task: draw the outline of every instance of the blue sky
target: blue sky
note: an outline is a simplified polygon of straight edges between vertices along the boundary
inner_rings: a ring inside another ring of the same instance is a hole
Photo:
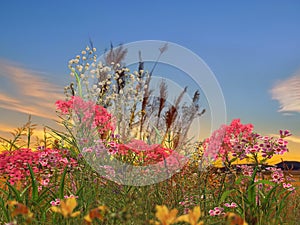
[[[295,134],[290,143],[293,155],[300,154],[300,96],[299,92],[300,74],[300,2],[296,1],[177,1],[46,1],[28,1],[1,1],[0,6],[0,25],[1,29],[0,42],[0,126],[2,130],[22,124],[26,119],[26,111],[37,110],[35,121],[45,123],[42,115],[47,115],[51,107],[51,101],[62,96],[62,87],[69,82],[67,62],[86,46],[90,37],[100,53],[112,43],[116,44],[144,40],[160,40],[174,42],[189,49],[201,57],[213,71],[224,93],[229,121],[234,118],[241,118],[244,123],[253,123],[257,131],[267,134],[277,133],[279,129],[289,129]],[[49,101],[49,94],[44,94],[43,90],[48,89],[52,93]],[[32,79],[32,82],[20,81],[20,79]],[[25,102],[28,108],[22,107]]]

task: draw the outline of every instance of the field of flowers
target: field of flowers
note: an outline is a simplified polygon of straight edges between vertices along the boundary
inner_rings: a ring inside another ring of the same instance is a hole
[[[193,225],[208,224],[248,225],[299,224],[300,218],[300,197],[289,173],[267,163],[275,155],[281,155],[288,151],[288,143],[284,138],[292,134],[286,130],[279,130],[279,137],[263,136],[255,132],[252,124],[242,124],[239,119],[233,120],[230,124],[222,126],[205,140],[193,142],[188,138],[188,132],[194,119],[200,116],[204,113],[199,104],[199,91],[195,92],[191,104],[182,106],[181,102],[186,89],[178,95],[173,104],[166,101],[168,92],[166,83],[162,80],[160,86],[159,96],[153,96],[150,86],[152,72],[147,72],[140,61],[138,70],[132,73],[121,61],[127,50],[121,46],[108,52],[103,63],[98,63],[95,48],[91,45],[69,62],[70,73],[75,81],[65,88],[66,99],[56,101],[58,120],[62,130],[45,127],[43,138],[33,141],[35,125],[30,120],[25,125],[15,130],[11,139],[1,138],[0,167],[0,224],[129,224],[159,224],[163,225],[178,224],[189,224]],[[162,55],[166,49],[165,45],[158,52]]]

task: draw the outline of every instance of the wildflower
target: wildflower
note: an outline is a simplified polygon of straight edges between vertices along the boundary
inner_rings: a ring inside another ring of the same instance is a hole
[[[295,187],[291,186],[293,185],[289,183],[285,184],[287,183],[283,183],[283,188],[287,189],[287,190],[292,192],[293,191],[295,190]]]
[[[27,222],[30,222],[33,217],[33,213],[28,209],[26,205],[16,202],[18,201],[13,200],[12,201],[8,201],[7,205],[8,205],[11,211],[11,217],[14,218],[15,216],[22,215],[26,218]]]
[[[76,198],[77,199],[79,197],[72,194],[69,196],[65,195],[64,197],[65,199],[72,198]]]
[[[157,205],[156,208],[156,215],[155,213],[156,218],[161,222],[154,221],[150,221],[151,224],[160,225],[168,225],[178,222],[176,221],[177,217],[178,210],[176,209],[172,209],[171,211],[164,205]]]
[[[247,223],[238,215],[237,215],[234,213],[228,212],[230,213],[226,213],[225,216],[226,221],[226,225],[248,225],[248,223]]]
[[[52,206],[56,206],[60,205],[60,199],[55,199],[55,201],[51,201],[50,203]]]
[[[224,215],[224,209],[220,207],[216,207],[212,210],[209,210],[210,217],[211,216],[217,216]]]
[[[91,224],[93,220],[97,218],[98,219],[101,221],[105,220],[104,219],[104,216],[105,214],[108,210],[109,209],[105,206],[100,206],[94,209],[90,210],[89,214],[87,214],[84,218],[85,221],[89,224]]]
[[[52,206],[51,209],[53,212],[62,214],[65,218],[72,217],[77,217],[80,213],[79,211],[73,212],[73,211],[76,207],[77,206],[77,202],[75,198],[73,197],[71,198],[69,198],[63,201],[62,202],[61,200],[60,207]]]
[[[225,203],[224,205],[229,208],[236,208],[237,206],[237,204],[233,202],[231,203]]]
[[[41,185],[44,186],[48,186],[49,182],[51,181],[49,180],[51,179],[48,178],[44,179],[41,181]]]
[[[180,216],[177,218],[176,222],[186,222],[192,225],[202,225],[204,224],[203,221],[198,222],[201,216],[201,211],[199,206],[195,206],[193,210],[189,210],[188,214]]]

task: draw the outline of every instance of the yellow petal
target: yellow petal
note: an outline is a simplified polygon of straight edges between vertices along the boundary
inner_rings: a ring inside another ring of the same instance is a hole
[[[149,224],[157,225],[161,225],[162,224],[158,222],[153,220],[151,220],[150,219]]]
[[[61,201],[60,205],[61,209],[60,207],[61,214],[65,217],[68,217],[71,212],[70,211],[68,207],[69,206],[67,206],[65,201]]]
[[[201,211],[199,206],[195,206],[197,207],[194,207],[193,211],[191,211],[189,212],[190,222],[192,225],[196,225],[201,216]]]
[[[66,201],[66,205],[68,208],[70,213],[73,212],[73,211],[76,207],[77,206],[77,202],[75,198],[73,196],[72,198],[68,198]]]
[[[190,222],[189,217],[189,215],[187,214],[185,215],[179,216],[176,220],[176,222],[185,222],[189,223]]]
[[[227,222],[228,225],[247,225],[247,223],[238,215],[234,213],[228,212],[227,214],[226,212],[225,218]]]
[[[9,200],[7,204],[10,206],[14,206],[18,204],[18,202],[14,200],[10,201]]]
[[[108,209],[108,207],[104,206],[100,206],[97,208],[103,212],[106,212]]]
[[[92,221],[92,220],[89,215],[89,214],[85,216],[84,219],[85,221],[91,223]]]
[[[56,213],[61,213],[61,209],[55,206],[51,206],[50,210],[51,208],[51,212],[52,211]]]
[[[189,210],[189,213],[181,216],[176,219],[176,222],[186,222],[192,225],[198,225],[203,224],[203,222],[199,222],[198,224],[198,220],[200,219],[201,215],[201,211],[199,206],[195,206],[193,210]]]
[[[156,208],[157,211],[155,215],[156,215],[156,218],[160,220],[162,222],[166,219],[166,215],[170,213],[169,212],[168,208],[164,205],[160,206],[161,205],[157,205]]]
[[[164,225],[168,225],[173,223],[175,222],[178,211],[177,209],[172,209],[171,211],[164,205],[161,206],[157,205],[156,208],[157,211],[155,215],[156,215],[157,219]]]
[[[78,217],[76,216],[80,215],[80,211],[77,211],[73,213],[72,212],[71,217]]]

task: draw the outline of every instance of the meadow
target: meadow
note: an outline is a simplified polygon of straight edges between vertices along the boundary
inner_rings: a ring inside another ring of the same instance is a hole
[[[138,70],[131,73],[129,69],[122,65],[122,59],[127,50],[121,47],[108,51],[104,62],[98,63],[95,49],[91,44],[73,59],[69,61],[70,74],[74,81],[65,88],[66,99],[57,101],[55,105],[57,110],[57,121],[61,126],[60,131],[46,126],[43,137],[35,138],[34,133],[36,125],[32,123],[30,116],[27,123],[13,131],[11,138],[1,138],[0,168],[0,218],[1,224],[134,224],[159,224],[163,225],[178,224],[189,224],[193,225],[208,224],[248,225],[299,224],[300,216],[300,200],[297,186],[299,182],[299,172],[285,171],[267,163],[274,155],[284,155],[288,150],[288,142],[284,139],[292,134],[287,130],[280,130],[277,137],[264,136],[256,133],[252,124],[243,124],[237,119],[213,132],[211,136],[201,141],[192,142],[188,137],[188,132],[194,119],[206,112],[199,105],[199,92],[195,91],[191,105],[186,105],[181,102],[186,90],[179,94],[173,103],[166,102],[168,91],[166,83],[162,80],[158,96],[152,96],[152,91],[149,87],[152,74],[144,69],[143,62],[139,63]],[[166,48],[162,47],[158,54],[163,54]]]

